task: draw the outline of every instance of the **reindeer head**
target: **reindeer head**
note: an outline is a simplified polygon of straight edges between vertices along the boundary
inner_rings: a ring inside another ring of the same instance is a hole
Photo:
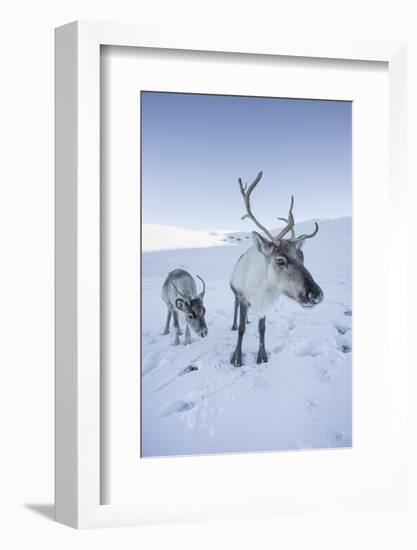
[[[203,338],[209,334],[205,320],[205,308],[203,304],[203,301],[205,293],[205,282],[198,274],[197,277],[203,282],[203,289],[201,293],[194,297],[188,297],[181,293],[172,281],[171,281],[176,291],[181,297],[175,300],[175,305],[184,315],[185,320],[190,329]]]
[[[270,284],[278,289],[282,293],[294,300],[304,307],[312,307],[323,300],[323,292],[304,265],[304,257],[302,248],[306,240],[315,236],[319,228],[316,222],[314,231],[310,234],[304,234],[298,237],[295,236],[294,227],[295,223],[293,213],[294,199],[292,195],[288,218],[278,218],[287,224],[275,237],[265,227],[258,222],[251,211],[250,200],[250,195],[262,177],[261,171],[247,190],[239,177],[240,190],[244,199],[247,212],[242,218],[250,218],[263,232],[267,238],[256,232],[251,233],[256,248],[265,258],[268,268],[267,272]],[[284,238],[289,232],[291,238]]]
[[[277,244],[266,239],[257,232],[253,232],[252,235],[257,250],[264,255],[268,264],[268,277],[272,285],[276,286],[281,293],[294,300],[304,307],[312,307],[322,301],[323,297],[323,292],[304,265],[304,256],[301,249],[303,241],[295,241],[283,239]]]

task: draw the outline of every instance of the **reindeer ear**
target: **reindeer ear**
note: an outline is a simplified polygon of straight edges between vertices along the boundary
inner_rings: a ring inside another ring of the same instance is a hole
[[[176,306],[179,310],[184,311],[185,309],[185,301],[183,299],[179,298],[175,300],[175,304]]]
[[[274,247],[273,243],[262,236],[258,233],[254,231],[252,233],[252,238],[255,245],[258,251],[264,255],[265,257],[269,257],[272,253],[274,249]]]
[[[305,239],[301,239],[297,241],[296,242],[295,244],[297,249],[300,250],[302,249],[305,243]]]

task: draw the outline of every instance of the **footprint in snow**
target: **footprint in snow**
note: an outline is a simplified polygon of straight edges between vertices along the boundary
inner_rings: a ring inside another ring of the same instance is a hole
[[[280,343],[282,344],[279,344],[273,348],[271,350],[272,353],[276,354],[280,353],[283,349],[284,347],[284,343]]]
[[[344,313],[345,316],[352,317],[352,311],[350,310],[345,310]]]
[[[157,368],[164,362],[164,358],[161,362],[161,352],[157,351],[158,352],[152,352],[148,354],[143,358],[142,369],[142,376],[145,376]]]
[[[314,398],[310,398],[308,402],[307,407],[313,419],[314,419],[318,416],[317,415],[319,409],[319,406]]]
[[[188,366],[180,372],[179,376],[183,376],[184,375],[198,370],[198,367],[194,365],[190,365]]]
[[[331,377],[327,368],[321,368],[319,377],[322,382],[326,382],[329,381]]]
[[[347,333],[350,329],[351,331],[350,327],[344,326],[346,325],[342,325],[338,324],[340,325],[334,325],[339,334],[343,335]]]
[[[312,342],[304,338],[300,338],[295,340],[291,345],[291,350],[296,356],[301,357],[311,356],[314,357],[318,355],[317,351],[314,347]]]
[[[172,384],[179,378],[185,375],[198,370],[198,367],[194,365],[189,365],[181,371],[179,372],[177,376],[172,377],[156,388],[151,392],[151,395],[155,394],[159,392]]]
[[[167,406],[162,409],[160,416],[165,417],[173,415],[173,414],[187,412],[195,407],[195,403],[190,401],[179,400],[167,405]]]

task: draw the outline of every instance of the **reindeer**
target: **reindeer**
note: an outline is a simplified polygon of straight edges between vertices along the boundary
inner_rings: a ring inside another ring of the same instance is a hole
[[[191,344],[191,339],[190,328],[201,337],[203,338],[207,335],[208,331],[205,321],[205,309],[203,302],[205,291],[205,282],[198,274],[197,277],[202,281],[203,289],[201,293],[197,295],[197,289],[193,278],[187,271],[180,269],[176,269],[169,273],[162,287],[162,299],[166,303],[168,310],[165,328],[163,334],[165,335],[169,333],[170,320],[172,314],[174,326],[176,330],[174,345],[179,345],[180,342],[179,337],[181,333],[179,325],[178,316],[179,311],[183,315],[186,325],[186,331],[184,339],[184,345]]]
[[[294,218],[293,213],[294,199],[292,195],[288,218],[277,218],[286,222],[285,227],[274,237],[268,229],[261,225],[252,213],[250,202],[250,196],[262,177],[262,172],[259,173],[248,189],[247,184],[243,185],[241,178],[238,179],[240,189],[246,208],[246,213],[241,219],[250,218],[266,237],[255,231],[252,232],[252,238],[255,246],[247,250],[237,261],[234,267],[230,283],[231,288],[235,298],[234,320],[232,330],[237,330],[238,308],[240,313],[238,336],[236,348],[231,358],[231,363],[237,367],[242,366],[242,342],[245,330],[248,308],[251,307],[254,313],[258,317],[259,347],[256,363],[268,363],[268,357],[265,347],[265,327],[266,315],[279,296],[283,294],[299,303],[303,307],[312,307],[321,302],[323,298],[323,292],[304,265],[304,257],[302,248],[306,240],[315,236],[319,228],[316,222],[314,231],[310,234],[306,234],[296,237],[294,230]],[[284,238],[289,232],[291,237]]]

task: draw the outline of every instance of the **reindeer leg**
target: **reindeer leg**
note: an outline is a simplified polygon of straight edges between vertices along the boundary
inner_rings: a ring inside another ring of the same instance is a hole
[[[265,324],[266,318],[264,317],[259,319],[258,330],[259,328],[259,336],[260,338],[258,354],[256,362],[259,364],[268,362],[268,357],[265,348]]]
[[[237,321],[239,304],[239,300],[237,295],[235,295],[234,310],[234,317],[233,324],[231,330],[235,331],[236,329],[237,331]]]
[[[180,327],[178,319],[178,312],[174,310],[172,310],[173,316],[174,327],[177,329],[178,333],[178,335],[182,335],[183,334]]]
[[[240,302],[240,318],[239,323],[238,338],[236,348],[231,358],[231,362],[235,367],[239,367],[243,365],[242,350],[242,342],[245,331],[246,325],[246,321],[248,306],[245,300],[241,299]]]
[[[178,320],[178,313],[175,311],[173,311],[173,323],[176,331],[175,332],[175,336],[174,345],[179,345],[180,343],[179,335],[181,334],[181,333]]]
[[[166,322],[165,328],[163,334],[164,335],[170,334],[169,333],[169,329],[171,317],[172,313],[170,308],[168,308],[168,310]]]
[[[187,324],[186,329],[184,341],[184,345],[192,344],[191,343],[191,334],[188,326]]]

